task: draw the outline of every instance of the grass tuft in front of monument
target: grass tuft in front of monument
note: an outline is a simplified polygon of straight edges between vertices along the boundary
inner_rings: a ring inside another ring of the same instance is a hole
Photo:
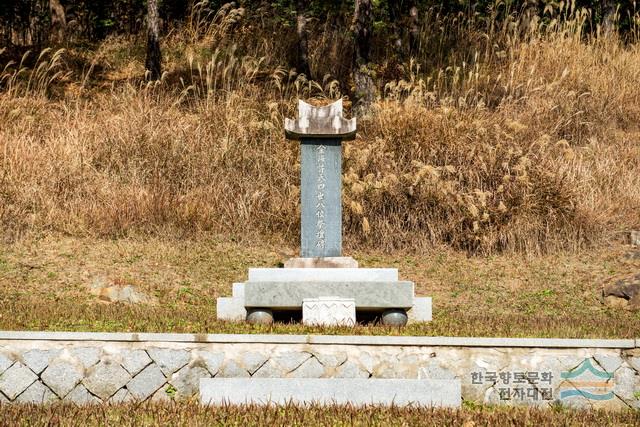
[[[204,407],[193,401],[176,402],[132,404],[101,406],[51,405],[0,405],[3,425],[58,426],[77,426],[80,419],[85,426],[111,425],[126,426],[153,425],[189,426],[196,425],[230,425],[239,426],[270,425],[304,426],[313,425],[334,426],[339,425],[362,426],[379,426],[438,425],[476,427],[483,426],[632,426],[640,424],[640,411],[586,411],[562,409],[505,408],[464,405],[462,409],[453,409],[381,407],[323,406],[313,405],[306,407],[287,405],[282,407],[270,406],[265,407],[249,405],[213,407]]]
[[[448,312],[436,311],[433,322],[412,324],[401,328],[372,324],[360,324],[353,327],[330,327],[306,326],[298,322],[282,323],[277,322],[271,326],[251,325],[245,323],[217,321],[212,307],[201,306],[181,309],[143,306],[135,307],[121,304],[107,305],[82,305],[69,301],[59,301],[55,304],[11,303],[5,300],[2,305],[5,314],[0,317],[0,330],[124,332],[138,332],[236,334],[296,334],[335,335],[384,335],[431,336],[514,337],[563,338],[636,338],[640,329],[640,317],[614,313],[594,315],[588,318],[572,315],[557,316],[531,315],[503,315],[489,314],[482,316],[469,315],[461,311]]]

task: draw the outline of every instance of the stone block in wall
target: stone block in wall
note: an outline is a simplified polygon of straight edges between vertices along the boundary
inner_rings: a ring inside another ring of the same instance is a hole
[[[152,359],[148,355],[145,350],[139,349],[135,349],[131,350],[124,350],[120,352],[122,366],[132,375],[136,375],[146,367],[152,363]]]
[[[76,387],[77,384],[84,378],[84,374],[82,366],[70,360],[64,359],[59,359],[54,361],[45,369],[41,375],[43,382],[61,398],[63,398]]]
[[[143,401],[147,399],[165,384],[166,379],[163,373],[156,363],[151,363],[135,376],[127,383],[127,389],[133,398],[138,401]]]
[[[100,404],[101,400],[89,392],[86,387],[79,383],[74,389],[65,396],[64,401],[68,402],[72,402],[78,405]]]
[[[155,361],[164,374],[168,376],[180,369],[188,363],[191,357],[190,353],[183,349],[177,349],[153,347],[147,350],[147,352],[151,358]]]
[[[323,376],[325,372],[325,369],[316,358],[310,358],[295,370],[289,374],[290,377],[297,378],[319,378]]]
[[[0,391],[11,400],[15,399],[19,395],[24,391],[34,382],[38,379],[37,375],[27,367],[19,362],[18,361],[0,375]]]
[[[83,380],[83,385],[93,394],[103,400],[106,400],[127,384],[131,379],[130,375],[121,365],[114,361],[107,359],[100,362],[88,370],[87,375]]]
[[[16,402],[21,403],[44,404],[52,403],[60,399],[47,387],[40,381],[35,381],[23,392],[15,399]]]

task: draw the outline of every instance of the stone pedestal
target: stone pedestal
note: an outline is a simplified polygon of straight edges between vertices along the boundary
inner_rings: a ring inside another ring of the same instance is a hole
[[[302,310],[303,316],[303,323],[306,325],[323,326],[354,326],[356,323],[356,308],[355,299],[350,298],[330,297],[321,297],[317,298],[307,298],[303,300]]]
[[[291,258],[284,263],[284,268],[358,268],[358,262],[351,257],[328,257],[306,258],[300,257],[298,258]]]

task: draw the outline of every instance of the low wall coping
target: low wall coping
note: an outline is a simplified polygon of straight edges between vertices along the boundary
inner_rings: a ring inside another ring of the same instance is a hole
[[[611,348],[630,349],[640,347],[640,339],[575,339],[553,338],[512,338],[420,336],[314,335],[256,334],[195,334],[173,333],[128,333],[79,332],[9,331],[0,331],[0,341],[94,341],[117,342],[157,342],[202,343],[293,344],[340,345],[399,346],[437,346],[460,347],[515,347],[538,348]]]

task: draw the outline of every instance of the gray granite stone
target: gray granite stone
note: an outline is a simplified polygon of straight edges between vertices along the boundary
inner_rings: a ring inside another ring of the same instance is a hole
[[[244,283],[233,283],[232,286],[232,297],[235,298],[243,303],[244,301]]]
[[[137,375],[127,383],[127,389],[133,398],[139,401],[145,400],[155,393],[160,388],[165,384],[166,379],[161,370],[154,362],[145,368]]]
[[[285,309],[293,309],[301,307],[305,298],[316,298],[324,296],[336,296],[355,299],[356,307],[360,309],[403,308],[410,308],[413,304],[413,283],[405,281],[395,282],[318,282],[247,282],[245,290],[245,306],[250,307],[265,307]]]
[[[61,351],[59,350],[53,350],[33,349],[27,351],[22,354],[21,358],[23,363],[33,371],[34,373],[39,374],[49,365],[50,361],[59,355]]]
[[[353,257],[317,257],[305,258],[299,257],[297,258],[291,258],[284,262],[284,268],[358,268],[358,263]]]
[[[358,364],[354,362],[349,360],[344,363],[336,368],[334,376],[336,378],[370,378],[370,373],[360,368]]]
[[[87,375],[83,380],[84,386],[93,394],[105,401],[121,388],[130,381],[131,377],[127,371],[119,364],[112,360],[108,359],[100,362],[92,367],[87,371]]]
[[[346,362],[347,358],[347,354],[345,352],[327,353],[317,352],[313,352],[313,354],[323,366],[328,367],[337,367],[341,365]]]
[[[456,377],[455,373],[445,367],[441,366],[439,362],[435,360],[432,360],[421,366],[418,372],[419,374],[419,379],[439,379],[444,380],[455,379]],[[402,363],[402,361],[399,362]]]
[[[188,398],[198,393],[199,381],[202,378],[210,378],[211,374],[203,366],[199,366],[197,365],[187,365],[175,373],[173,375],[170,382],[176,390],[176,398]]]
[[[13,365],[14,361],[11,359],[6,355],[0,352],[0,374],[1,374]]]
[[[53,361],[44,371],[41,375],[43,382],[61,398],[63,398],[85,377],[81,367],[67,360],[59,359]]]
[[[324,367],[316,358],[312,357],[305,362],[301,365],[295,370],[289,374],[290,377],[295,378],[321,378],[325,371]]]
[[[163,373],[167,376],[178,370],[187,364],[191,357],[190,353],[188,351],[181,349],[176,349],[152,347],[147,350],[147,352],[152,359],[156,362]]]
[[[21,403],[45,404],[52,403],[60,399],[48,388],[40,381],[36,381],[29,386],[26,390],[17,397],[15,401]]]
[[[82,384],[78,384],[74,389],[65,396],[64,401],[72,402],[78,405],[100,404],[101,400],[95,396],[90,393]]]
[[[340,257],[342,250],[342,214],[341,185],[342,149],[340,140],[334,140],[303,138],[301,142],[301,253],[301,257]]]
[[[134,376],[151,363],[153,363],[151,359],[145,351],[141,349],[136,349],[134,350],[123,350],[121,353],[121,364],[130,374]]]
[[[450,380],[368,379],[351,378],[347,379],[329,378],[325,379],[309,378],[302,379],[280,378],[252,378],[248,380],[239,378],[213,378],[200,380],[200,397],[202,403],[212,405],[253,403],[286,405],[290,402],[297,404],[317,403],[322,404],[350,404],[358,406],[366,405],[429,406],[459,407],[461,403],[461,393],[460,380]]]
[[[302,365],[306,361],[311,357],[311,354],[307,352],[294,352],[292,351],[274,355],[273,359],[277,364],[283,368],[286,373],[290,372],[296,369]]]
[[[358,359],[360,363],[360,365],[370,373],[373,373],[378,362],[378,358],[374,356],[368,352],[360,352],[359,356],[358,354]]]
[[[594,358],[598,365],[600,365],[605,371],[609,373],[613,373],[622,365],[623,361],[622,356],[613,355],[609,355],[595,354],[593,358]]]
[[[615,372],[613,382],[614,380],[614,386],[613,390],[615,394],[629,404],[637,402],[638,400],[634,394],[635,392],[640,391],[640,375],[632,369],[628,367],[622,367]]]
[[[263,353],[255,352],[245,352],[242,356],[242,366],[250,373],[248,374],[253,374],[256,370],[266,362],[269,357]]]
[[[413,306],[408,312],[409,322],[427,322],[432,321],[432,297],[414,297],[413,302]]]
[[[567,339],[545,338],[498,338],[403,336],[294,335],[276,334],[186,334],[164,333],[104,333],[82,332],[41,332],[19,331],[0,331],[0,340],[10,341],[15,340],[26,341],[34,341],[38,340],[53,341],[129,342],[196,343],[248,343],[301,344],[363,345],[428,346],[475,347],[551,348],[575,349],[582,348],[623,349],[632,349],[640,347],[640,339],[637,347],[635,339]]]
[[[288,371],[287,371],[279,365],[272,359],[270,359],[255,372],[251,377],[260,378],[276,378],[285,376]]]
[[[214,353],[206,351],[198,351],[198,356],[203,360],[206,367],[212,376],[215,376],[219,371],[223,363],[224,359],[224,353]]]
[[[82,347],[80,348],[75,348],[70,351],[73,356],[77,358],[85,369],[90,367],[98,363],[100,359],[101,349],[97,347]]]
[[[216,315],[218,320],[241,322],[246,320],[247,312],[243,298],[231,297],[219,297],[216,301]]]
[[[640,373],[640,357],[628,357],[627,360],[626,360],[630,367]]]
[[[0,375],[0,391],[11,400],[15,399],[20,394],[28,388],[38,377],[28,368],[19,362],[18,361]]]
[[[216,377],[230,378],[241,377],[251,377],[248,371],[239,365],[234,361],[230,359],[226,360],[222,367],[219,371]]]
[[[129,402],[134,400],[133,396],[131,394],[127,389],[123,388],[121,388],[109,399],[109,403],[116,404],[120,404]]]
[[[174,400],[174,394],[169,392],[170,389],[167,387],[174,387],[172,386],[166,386],[161,388],[154,393],[150,399],[151,402],[158,403],[166,403],[170,402]]]
[[[248,281],[253,282],[267,281],[268,282],[284,282],[291,281],[295,282],[314,281],[334,282],[353,281],[359,282],[370,281],[398,281],[398,270],[395,268],[249,268]]]

